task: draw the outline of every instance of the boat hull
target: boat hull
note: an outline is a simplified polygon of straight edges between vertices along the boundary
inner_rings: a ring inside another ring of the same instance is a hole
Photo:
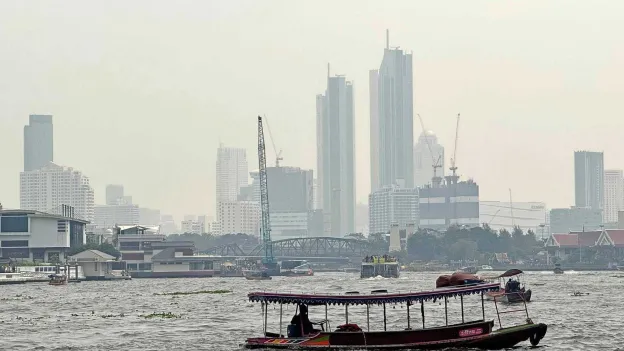
[[[487,300],[494,300],[495,297],[498,302],[516,303],[529,302],[531,301],[532,293],[531,288],[525,291],[521,291],[516,293],[506,293],[504,289],[502,289],[498,292],[486,293],[485,295]]]
[[[359,350],[363,348],[367,350],[419,350],[442,349],[452,347],[465,347],[487,349],[499,349],[512,347],[519,343],[534,338],[536,346],[546,333],[546,325],[533,323],[492,331],[494,321],[478,321],[475,322],[437,328],[384,332],[322,332],[307,338],[249,338],[244,346],[248,349],[282,349],[315,350],[329,349],[336,350]]]

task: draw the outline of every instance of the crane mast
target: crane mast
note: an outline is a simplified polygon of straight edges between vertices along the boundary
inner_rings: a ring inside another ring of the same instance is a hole
[[[451,167],[449,168],[452,172],[452,182],[456,184],[458,180],[458,176],[456,174],[457,169],[456,162],[457,149],[458,137],[458,133],[460,114],[458,114],[457,117],[456,127],[456,131],[453,155],[450,161],[451,161]]]
[[[261,233],[264,250],[263,264],[268,268],[275,263],[275,259],[273,255],[272,244],[270,232],[271,231],[270,224],[268,189],[266,165],[266,156],[263,129],[262,117],[258,115],[258,156],[259,164],[260,186],[261,208]]]

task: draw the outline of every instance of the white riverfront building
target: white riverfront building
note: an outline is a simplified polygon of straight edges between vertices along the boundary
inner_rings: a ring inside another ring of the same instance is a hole
[[[217,215],[219,219],[218,232],[213,234],[221,235],[222,234],[243,233],[251,235],[259,235],[261,213],[260,204],[253,201],[233,201],[229,202],[219,202]]]
[[[54,214],[59,214],[61,210],[61,205],[73,206],[76,217],[90,222],[94,220],[94,192],[89,183],[89,178],[85,176],[79,171],[69,168],[60,166],[51,162],[47,165],[37,170],[25,171],[20,173],[20,208],[27,210],[32,210]]]
[[[395,185],[382,188],[369,195],[369,233],[375,234],[378,233],[390,233],[392,225],[396,225],[402,228],[419,223],[419,190],[416,188],[401,188]]]

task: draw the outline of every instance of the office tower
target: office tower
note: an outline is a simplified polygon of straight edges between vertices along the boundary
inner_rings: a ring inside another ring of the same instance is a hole
[[[45,166],[50,162],[53,162],[53,127],[51,115],[29,115],[29,125],[24,126],[24,171],[31,171],[39,169]]]
[[[328,75],[326,92],[316,96],[317,116],[317,158],[319,197],[319,202],[323,210],[324,221],[327,227],[326,232],[332,236],[341,237],[355,231],[355,161],[353,91],[353,84],[342,76],[332,77]]]
[[[603,221],[606,223],[614,223],[618,221],[618,212],[624,209],[624,172],[621,170],[605,170],[604,175],[604,200]]]
[[[369,71],[370,97],[371,151],[371,192],[385,186],[400,184],[407,188],[414,188],[413,127],[413,93],[412,54],[406,54],[402,49],[389,47],[389,35],[387,31],[386,46],[380,69]]]
[[[48,165],[36,170],[26,171],[20,173],[20,209],[33,210],[55,214],[60,214],[63,205],[74,207],[76,217],[90,222],[94,220],[94,192],[89,183],[89,178],[85,176],[79,171],[69,168],[59,166],[53,163],[48,163]]]
[[[110,184],[106,186],[106,205],[115,205],[119,203],[124,197],[124,189],[123,185]]]
[[[217,209],[219,202],[226,202],[237,201],[240,190],[240,188],[248,185],[249,176],[248,173],[248,167],[245,150],[241,148],[236,148],[224,147],[222,143],[217,150],[216,173],[216,193]]]
[[[421,134],[417,143],[414,148],[414,187],[420,187],[432,183],[432,179],[434,175],[433,168],[434,163],[440,166],[437,170],[437,176],[442,177],[445,169],[444,164],[444,147],[438,143],[437,136],[431,131],[426,131]]]
[[[96,205],[94,209],[94,224],[100,228],[110,228],[117,226],[146,225],[145,223],[140,223],[140,208],[136,205],[125,203],[117,203],[119,204],[103,205]]]
[[[574,156],[575,178],[575,203],[576,207],[584,207],[596,210],[602,210],[604,205],[604,154],[601,152],[579,151],[575,151]]]
[[[418,225],[419,221],[419,190],[416,188],[401,188],[395,185],[379,189],[369,195],[369,233],[373,234],[384,233],[389,233],[392,225],[397,225],[402,228],[411,225]]]

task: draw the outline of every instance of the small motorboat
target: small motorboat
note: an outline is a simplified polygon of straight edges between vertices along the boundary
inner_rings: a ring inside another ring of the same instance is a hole
[[[564,272],[564,271],[561,267],[559,263],[557,263],[556,265],[555,263],[554,273],[557,274],[563,274]]]
[[[590,294],[588,293],[577,291],[576,291],[569,295],[571,296],[578,297],[583,296],[587,296]]]
[[[482,265],[479,270],[484,271],[492,271],[493,269],[493,267],[489,265]]]
[[[494,281],[498,280],[502,286],[500,290],[485,293],[486,297],[490,300],[496,299],[503,302],[512,303],[529,302],[531,299],[532,293],[531,289],[526,289],[524,285],[520,283],[519,277],[523,274],[523,271],[516,269],[511,269],[498,276],[490,277],[483,277],[484,280],[489,281]],[[506,283],[505,278],[510,278]],[[516,279],[511,279],[516,276]]]
[[[265,271],[248,271],[244,273],[245,278],[248,280],[270,280],[273,278]]]
[[[463,267],[458,270],[458,272],[469,274],[475,274],[477,273],[479,269],[475,266],[466,266],[468,267]]]
[[[68,280],[66,275],[62,274],[52,274],[48,276],[50,278],[49,285],[63,285],[67,284]]]

